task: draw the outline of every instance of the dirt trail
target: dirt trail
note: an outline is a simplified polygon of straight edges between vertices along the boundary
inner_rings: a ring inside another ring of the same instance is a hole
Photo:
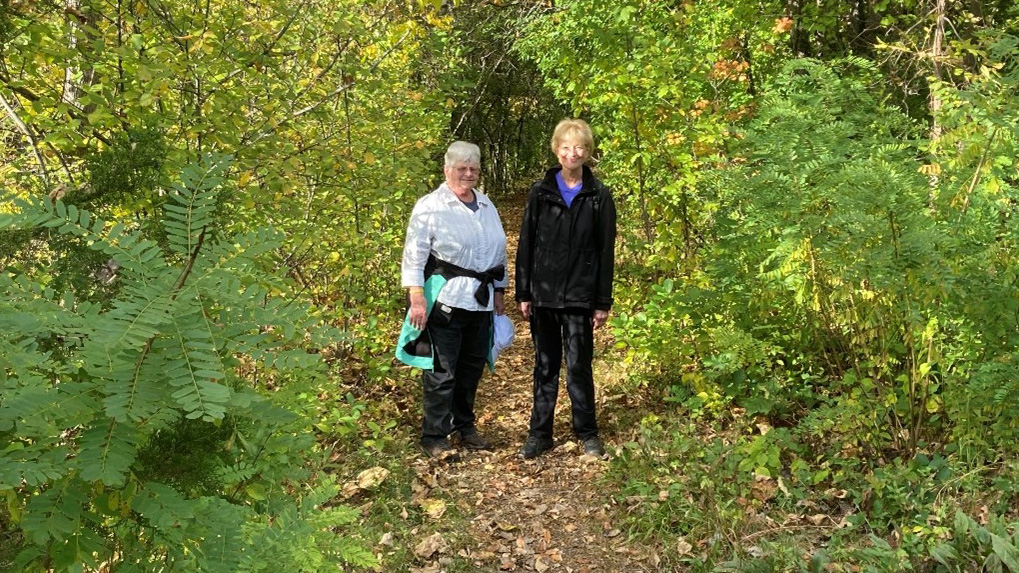
[[[565,377],[561,378],[555,425],[556,448],[534,460],[525,460],[518,454],[527,433],[531,404],[533,349],[528,329],[508,293],[506,310],[517,328],[514,345],[500,356],[495,373],[485,372],[477,397],[478,428],[496,444],[492,452],[465,452],[461,462],[449,464],[420,459],[415,462],[417,496],[424,497],[436,486],[454,498],[458,511],[469,519],[472,544],[458,551],[460,557],[470,560],[477,571],[546,571],[574,573],[605,573],[658,571],[653,553],[627,540],[626,532],[613,522],[613,509],[605,504],[607,497],[599,488],[600,477],[609,462],[583,453],[570,428],[569,400],[565,390]],[[607,346],[600,340],[596,342],[595,372],[599,426],[609,457],[627,436],[621,436],[612,409],[626,406],[606,388],[607,354],[597,349]],[[508,237],[509,259],[512,267],[524,197],[504,197],[497,201]],[[443,570],[439,559],[415,572],[437,573]]]

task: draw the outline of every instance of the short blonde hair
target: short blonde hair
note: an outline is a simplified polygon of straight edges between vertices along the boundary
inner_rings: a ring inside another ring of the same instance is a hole
[[[589,159],[594,150],[594,144],[593,135],[590,127],[584,120],[567,118],[560,121],[557,125],[553,133],[550,144],[554,154],[558,152],[559,145],[566,139],[574,139],[583,145],[588,152],[587,156]]]

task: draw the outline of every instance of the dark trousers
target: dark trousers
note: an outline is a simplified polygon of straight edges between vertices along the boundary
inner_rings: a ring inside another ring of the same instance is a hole
[[[534,397],[530,425],[530,435],[540,438],[552,438],[554,413],[559,387],[559,373],[565,349],[567,373],[567,389],[571,400],[573,429],[580,440],[598,435],[595,413],[595,394],[592,369],[593,347],[593,311],[586,309],[552,309],[532,307],[530,325],[535,351],[535,360],[533,393]]]
[[[430,335],[434,358],[434,368],[422,375],[423,401],[422,443],[426,444],[447,438],[453,432],[473,429],[475,425],[474,403],[479,381],[486,363],[490,347],[490,331],[493,314],[489,311],[470,311],[454,308],[449,312],[444,312],[444,305],[436,302],[426,325]]]

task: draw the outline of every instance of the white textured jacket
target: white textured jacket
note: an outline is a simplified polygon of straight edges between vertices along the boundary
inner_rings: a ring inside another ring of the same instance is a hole
[[[424,269],[430,253],[439,259],[470,270],[482,272],[500,265],[507,266],[506,237],[497,210],[486,195],[474,189],[479,208],[475,213],[464,204],[444,182],[439,188],[418,200],[412,212],[407,230],[401,269],[403,287],[422,286],[425,280]],[[480,281],[469,277],[456,277],[449,280],[439,294],[438,301],[448,306],[469,310],[493,310],[491,294],[487,307],[481,306],[473,295]],[[494,282],[494,287],[505,288],[508,283],[508,273],[501,281]]]

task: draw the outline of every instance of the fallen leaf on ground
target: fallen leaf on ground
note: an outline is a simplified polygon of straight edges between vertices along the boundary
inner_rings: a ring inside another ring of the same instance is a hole
[[[436,552],[440,553],[448,550],[448,544],[441,534],[437,532],[421,541],[414,549],[414,554],[423,559],[430,559]]]
[[[680,538],[677,542],[677,551],[680,556],[684,556],[690,554],[694,547],[684,538]]]
[[[362,489],[368,490],[379,486],[390,474],[389,470],[381,467],[374,467],[362,471],[357,477],[357,485]]]
[[[429,499],[431,498],[422,500],[420,504],[425,514],[429,517],[436,520],[442,517],[446,511],[447,507],[444,501],[436,499]]]

